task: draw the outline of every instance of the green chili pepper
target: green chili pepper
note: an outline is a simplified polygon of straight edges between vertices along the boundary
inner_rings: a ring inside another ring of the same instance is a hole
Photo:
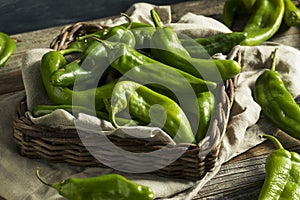
[[[239,44],[246,38],[247,34],[242,32],[234,32],[230,33],[227,33],[219,34],[203,38],[185,39],[180,39],[181,42],[184,47],[189,53],[191,57],[196,58],[204,58],[208,59],[211,56],[217,53],[228,54],[233,48],[234,47]]]
[[[6,33],[0,32],[0,67],[4,66],[14,52],[16,48],[16,42],[8,35]]]
[[[150,188],[136,183],[127,179],[123,176],[116,174],[109,174],[95,177],[85,178],[69,178],[65,180],[51,184],[48,183],[41,178],[39,173],[39,169],[37,169],[36,174],[38,178],[42,183],[55,189],[56,189],[59,194],[66,198],[70,200],[150,200],[154,199],[154,194]]]
[[[59,69],[52,73],[50,80],[50,83],[55,86],[59,86],[63,87],[72,86],[75,82],[76,81],[83,81],[88,79],[93,78],[92,76],[96,77],[97,75],[91,71],[88,71],[81,68],[78,62],[80,61],[76,60],[64,66],[64,67]]]
[[[121,81],[116,84],[113,92],[111,100],[111,105],[107,106],[110,113],[110,117],[113,124],[118,127],[118,125],[115,119],[115,115],[128,107],[129,108],[129,112],[133,117],[146,123],[151,123],[152,126],[162,127],[166,132],[168,134],[178,143],[195,143],[195,139],[189,122],[185,114],[182,110],[178,105],[178,104],[169,98],[135,82],[129,81]]]
[[[289,26],[296,26],[300,24],[300,11],[296,6],[291,0],[284,0],[285,5],[284,22]]]
[[[271,135],[263,134],[263,136],[269,139],[275,143],[278,149],[274,151],[268,156],[265,167],[266,171],[266,177],[259,196],[258,200],[266,200],[289,199],[300,199],[300,155],[295,152],[291,152],[283,148],[281,144],[278,139]]]
[[[151,41],[151,52],[153,57],[159,61],[173,67],[188,73],[196,77],[210,81],[214,81],[219,82],[231,78],[240,72],[241,67],[236,61],[232,60],[226,60],[204,59],[192,58],[186,50],[182,45],[178,38],[176,33],[167,27],[166,28],[158,28]],[[154,21],[157,26],[161,27],[159,17],[155,11],[156,10],[151,10],[151,14]]]
[[[280,26],[284,16],[285,9],[284,0],[256,0],[253,13],[252,13],[243,30],[243,32],[247,33],[247,38],[240,44],[245,45],[256,45],[261,43],[271,38],[278,30]]]
[[[159,83],[155,86],[163,85],[161,86],[169,86],[176,91],[181,92],[186,92],[187,88],[182,82],[177,80],[181,78],[188,82],[195,91],[196,93],[206,91],[210,89],[214,89],[216,87],[216,83],[209,81],[205,81],[199,78],[197,78],[187,73],[182,71],[159,62],[155,60],[150,58],[125,44],[121,43],[111,43],[107,41],[99,41],[104,44],[107,50],[108,56],[111,61],[111,66],[118,70],[122,74],[129,78],[138,82],[142,83],[148,80],[154,83]],[[162,87],[163,90],[166,87]]]
[[[51,51],[47,53],[42,57],[40,66],[41,74],[44,86],[47,93],[51,101],[56,104],[61,104],[72,105],[72,100],[73,94],[77,101],[82,106],[90,105],[95,100],[95,106],[97,110],[103,108],[104,104],[103,99],[111,96],[111,92],[114,86],[115,82],[112,82],[94,89],[87,90],[81,91],[74,91],[66,87],[60,87],[51,85],[50,81],[52,73],[54,72],[63,66],[67,64],[67,62],[63,55],[67,53],[73,52],[75,50],[69,49],[68,50],[56,51]]]
[[[212,92],[208,91],[207,92],[199,93],[197,96],[197,101],[199,108],[199,116],[198,129],[195,137],[197,142],[200,142],[205,136],[208,130],[212,116],[215,106],[215,98]],[[189,111],[192,112],[194,111]]]
[[[271,70],[267,70],[260,75],[256,81],[254,89],[254,95],[256,102],[262,107],[262,112],[274,125],[295,138],[300,139],[300,108],[292,96],[286,88],[282,79],[281,78],[279,73],[275,71],[276,63],[277,48],[274,53],[274,58],[272,68]]]
[[[252,9],[253,8],[249,6],[254,2],[245,3],[246,0],[226,0],[223,9],[222,19],[225,25],[230,28],[232,27],[234,20],[234,18],[238,15],[247,15],[251,13]],[[254,0],[249,0],[252,1]]]

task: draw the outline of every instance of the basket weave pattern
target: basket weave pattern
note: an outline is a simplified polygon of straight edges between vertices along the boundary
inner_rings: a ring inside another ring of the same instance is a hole
[[[26,97],[20,103],[14,122],[14,135],[15,141],[19,149],[21,155],[31,158],[38,158],[46,160],[50,162],[62,162],[80,166],[105,166],[90,154],[87,149],[101,146],[101,153],[110,156],[112,163],[116,162],[116,165],[120,165],[118,152],[113,152],[106,148],[106,144],[100,141],[91,141],[83,144],[81,139],[78,134],[76,129],[56,129],[44,126],[34,124],[24,115],[27,110],[26,103]],[[219,152],[222,139],[225,133],[229,117],[234,94],[234,87],[233,80],[228,80],[220,89],[222,94],[217,107],[215,117],[213,120],[213,126],[208,135],[216,135],[218,139],[214,142],[213,147],[207,155],[200,157],[199,156],[203,147],[201,141],[199,145],[189,144],[184,144],[168,145],[171,153],[183,147],[187,148],[183,155],[171,164],[154,172],[159,175],[177,178],[182,178],[198,180],[204,177],[206,173],[214,169]],[[72,26],[68,26],[63,29],[58,37],[54,39],[50,45],[51,48],[56,50],[65,49],[71,42],[75,40],[77,36],[94,32],[104,27],[99,25],[83,23],[77,23]],[[162,142],[151,142],[135,138],[122,138],[115,136],[108,136],[111,142],[127,151],[134,152],[151,152],[162,148],[167,145]],[[159,164],[165,157],[149,157],[149,164],[154,165]],[[139,159],[135,157],[131,157],[126,159],[129,163],[133,163],[138,167],[146,163],[140,163]],[[86,132],[86,138],[90,137],[90,133]],[[126,163],[122,163],[126,168]]]

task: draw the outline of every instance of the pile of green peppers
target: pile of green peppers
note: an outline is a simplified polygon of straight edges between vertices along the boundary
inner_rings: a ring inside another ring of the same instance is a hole
[[[8,35],[6,33],[0,32],[0,67],[4,66],[7,62],[11,56],[14,52],[16,48],[16,42]]]
[[[204,138],[209,127],[210,119],[215,109],[216,99],[215,93],[217,86],[237,75],[241,69],[240,63],[233,60],[216,60],[209,57],[217,52],[225,54],[245,39],[246,35],[238,32],[216,35],[210,37],[189,39],[180,37],[176,32],[169,27],[163,27],[160,18],[154,9],[150,11],[155,26],[137,22],[132,22],[128,16],[124,15],[129,21],[123,24],[100,30],[94,33],[80,36],[66,49],[58,51],[51,51],[42,56],[40,68],[42,78],[45,89],[50,99],[54,105],[38,105],[32,111],[33,116],[38,117],[52,112],[57,109],[63,109],[75,115],[76,111],[91,113],[95,110],[97,116],[110,121],[115,127],[133,125],[149,125],[162,128],[177,143],[197,144]],[[186,95],[192,90],[194,97],[194,105],[182,106],[176,95]],[[66,61],[69,54],[74,58],[70,61]],[[128,109],[130,116],[124,114],[124,109]],[[89,107],[95,101],[94,108]],[[197,120],[193,120],[195,116],[199,116]]]
[[[242,31],[247,34],[246,39],[240,44],[245,45],[257,45],[269,39],[278,31],[280,27],[283,22],[288,26],[296,26],[300,25],[300,11],[293,2],[292,0],[226,0],[223,10],[223,22],[231,29],[237,15],[241,16],[242,15],[248,17],[247,22],[244,27]]]

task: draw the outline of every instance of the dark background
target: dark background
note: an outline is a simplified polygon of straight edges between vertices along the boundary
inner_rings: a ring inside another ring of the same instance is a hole
[[[143,1],[133,0],[60,0],[62,1],[54,0],[0,0],[0,32],[4,32],[10,34],[15,34],[51,27],[60,25],[71,24],[75,22],[95,19],[118,15],[121,12],[125,12],[133,3],[140,2],[145,2],[159,5],[176,4],[174,3],[184,2],[184,0],[147,0]]]

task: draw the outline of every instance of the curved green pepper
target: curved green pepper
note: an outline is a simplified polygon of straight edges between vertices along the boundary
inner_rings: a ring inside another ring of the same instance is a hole
[[[189,122],[185,114],[182,110],[178,105],[178,104],[169,98],[135,82],[129,81],[122,81],[117,83],[114,89],[111,100],[111,105],[109,105],[108,109],[110,113],[110,117],[113,124],[118,127],[118,125],[115,119],[115,115],[128,107],[130,115],[137,119],[146,123],[151,123],[152,126],[156,126],[158,127],[163,126],[162,129],[173,138],[175,142],[180,143],[195,143],[195,139]]]
[[[258,78],[255,83],[254,91],[254,95],[256,102],[262,107],[262,112],[274,125],[295,138],[300,139],[300,108],[292,96],[286,88],[282,79],[281,78],[279,73],[275,71],[276,62],[277,48],[274,53],[274,58],[272,68],[271,70],[267,70],[261,74]]]
[[[183,78],[189,83],[196,93],[206,91],[210,89],[214,89],[216,87],[216,83],[210,81],[206,81],[199,78],[193,76],[185,72],[169,66],[159,62],[141,53],[125,44],[119,43],[110,43],[107,41],[101,41],[105,46],[107,50],[108,56],[111,61],[111,66],[116,69],[127,77],[138,82],[142,83],[148,80],[154,83],[159,83],[155,86],[160,87],[158,84],[164,86],[168,86],[172,87],[172,90],[182,93],[182,92],[186,92],[187,88],[182,82],[178,81],[179,78]],[[166,89],[163,86],[162,89]]]
[[[198,129],[195,137],[197,142],[199,142],[205,137],[209,127],[212,116],[215,106],[215,97],[213,93],[209,91],[205,92],[204,92],[197,95],[197,99],[199,108],[199,118]]]
[[[259,196],[258,200],[266,200],[289,199],[300,199],[300,155],[295,152],[291,152],[283,148],[281,144],[278,139],[271,135],[263,134],[263,136],[275,143],[278,149],[272,152],[267,158],[265,167],[266,171],[266,177]]]
[[[97,110],[103,108],[104,104],[103,99],[111,96],[111,92],[114,86],[115,82],[112,82],[94,89],[92,89],[81,91],[74,91],[66,87],[60,87],[51,85],[50,81],[52,73],[68,63],[64,57],[64,54],[75,51],[71,49],[60,51],[51,51],[47,53],[42,57],[41,62],[40,69],[42,78],[46,93],[47,93],[51,101],[56,104],[61,104],[72,105],[72,100],[75,96],[77,102],[82,106],[90,105],[95,100],[95,106]]]
[[[280,26],[284,16],[285,9],[284,0],[256,0],[253,13],[252,13],[243,30],[247,35],[246,39],[240,44],[245,45],[256,45],[261,43],[271,38],[278,30]]]
[[[66,198],[70,200],[133,200],[154,200],[154,194],[152,190],[148,187],[138,184],[127,179],[123,176],[116,174],[108,174],[100,176],[87,178],[69,178],[65,180],[51,184],[48,183],[41,178],[39,173],[39,169],[37,169],[36,174],[38,178],[42,183],[55,189],[56,189],[59,194]]]
[[[16,42],[8,35],[2,32],[0,32],[0,67],[4,66],[14,52],[16,48]]]

